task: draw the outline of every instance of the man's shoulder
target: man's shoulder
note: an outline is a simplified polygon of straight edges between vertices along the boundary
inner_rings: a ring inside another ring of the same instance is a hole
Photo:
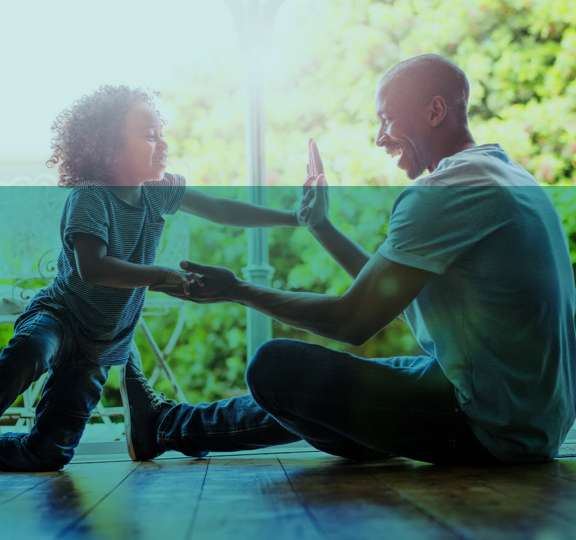
[[[442,159],[434,172],[417,180],[413,185],[424,186],[478,187],[509,187],[538,186],[536,180],[522,167],[511,159],[499,144],[484,144],[467,149]]]

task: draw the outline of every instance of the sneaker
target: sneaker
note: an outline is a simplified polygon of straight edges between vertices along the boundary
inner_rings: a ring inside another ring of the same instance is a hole
[[[125,427],[128,450],[130,456],[133,461],[148,461],[160,455],[165,451],[157,444],[157,431],[162,419],[171,408],[176,405],[175,401],[166,399],[163,394],[157,395],[140,369],[134,363],[130,362],[120,368],[120,390],[124,407]]]

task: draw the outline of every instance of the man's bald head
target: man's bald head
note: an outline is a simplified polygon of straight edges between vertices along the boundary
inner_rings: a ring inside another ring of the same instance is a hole
[[[411,58],[399,63],[389,70],[381,80],[378,89],[378,94],[384,91],[388,94],[392,93],[403,98],[414,99],[416,104],[424,104],[435,96],[441,96],[459,121],[467,124],[467,110],[469,94],[469,84],[465,73],[457,66],[449,60],[439,55],[429,54]]]

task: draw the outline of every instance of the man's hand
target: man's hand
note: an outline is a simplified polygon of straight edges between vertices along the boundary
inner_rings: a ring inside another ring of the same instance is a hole
[[[296,215],[299,225],[308,227],[310,229],[314,228],[324,221],[327,217],[329,203],[328,196],[328,186],[325,178],[323,165],[316,142],[312,139],[309,139],[309,161],[307,165],[307,177],[303,185],[303,189],[301,199],[298,207],[296,211]]]
[[[216,303],[233,301],[231,290],[234,285],[241,280],[230,270],[223,267],[207,266],[192,262],[187,261],[183,261],[179,264],[184,271],[180,273],[189,277],[194,276],[189,280],[197,283],[189,283],[188,290],[183,292],[183,287],[168,283],[158,284],[150,287],[151,291],[161,292],[177,298],[188,300],[198,303]]]
[[[177,294],[190,295],[191,283],[196,283],[199,287],[203,286],[202,276],[190,271],[187,272],[166,268],[163,281],[153,284],[148,288],[152,291],[159,291],[164,292],[171,291]],[[166,290],[161,290],[160,288],[164,288]]]

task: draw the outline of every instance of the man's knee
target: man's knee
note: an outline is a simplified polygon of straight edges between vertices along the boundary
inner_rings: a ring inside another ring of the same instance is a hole
[[[282,372],[288,361],[290,350],[294,343],[292,340],[284,339],[274,339],[264,343],[259,347],[247,368],[246,377],[247,385],[253,395],[257,394],[260,389],[265,389],[269,390],[278,380],[283,378]]]

